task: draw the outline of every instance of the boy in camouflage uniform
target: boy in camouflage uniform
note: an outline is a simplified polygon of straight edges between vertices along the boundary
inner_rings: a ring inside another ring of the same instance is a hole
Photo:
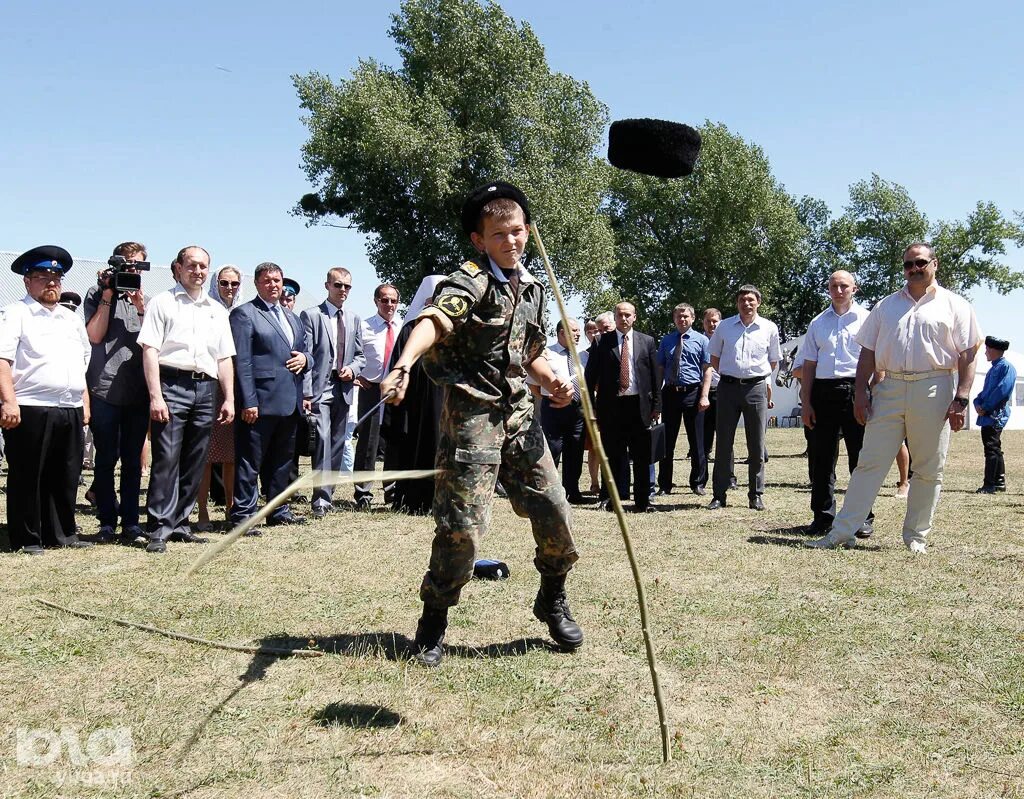
[[[471,579],[478,543],[490,520],[490,506],[499,473],[517,515],[530,518],[537,547],[534,562],[542,578],[533,614],[548,625],[551,636],[564,650],[575,650],[583,643],[583,634],[573,618],[564,592],[565,576],[578,558],[570,530],[569,507],[525,384],[527,372],[551,393],[552,404],[561,407],[572,401],[573,387],[555,377],[545,356],[544,289],[520,264],[529,234],[529,209],[523,192],[508,183],[496,182],[479,188],[468,196],[462,212],[462,226],[481,255],[444,279],[435,292],[434,304],[422,313],[397,363],[381,384],[382,396],[394,390],[393,404],[403,400],[409,369],[422,354],[426,373],[444,389],[433,513],[436,525],[429,567],[419,591],[425,606],[415,634],[416,660],[429,667],[441,663],[448,608],[458,603],[461,588]]]

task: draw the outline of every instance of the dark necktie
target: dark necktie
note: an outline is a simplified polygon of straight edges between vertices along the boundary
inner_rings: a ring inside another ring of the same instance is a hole
[[[571,352],[566,348],[565,353],[567,359],[568,371],[573,388],[573,400],[580,400],[580,392],[576,376],[577,374],[574,360]]]
[[[680,334],[679,340],[677,346],[674,359],[674,382],[679,385],[682,385],[681,372],[681,356],[682,354],[684,341],[683,334]]]
[[[620,363],[619,382],[619,395],[623,394],[628,390],[630,383],[629,373],[630,365],[630,351],[628,334],[624,334],[622,339]]]

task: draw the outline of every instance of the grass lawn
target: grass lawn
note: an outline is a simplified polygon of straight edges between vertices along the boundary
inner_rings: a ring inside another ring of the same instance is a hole
[[[530,609],[537,586],[528,524],[497,499],[481,555],[508,561],[511,580],[471,583],[451,617],[446,660],[437,671],[418,668],[404,654],[419,611],[417,591],[429,550],[433,522],[384,512],[342,512],[303,527],[274,528],[258,539],[244,539],[188,582],[181,576],[202,547],[172,543],[165,557],[114,546],[29,556],[0,554],[6,613],[0,632],[0,717],[4,722],[0,794],[13,797],[101,796],[238,797],[414,796],[419,797],[1024,797],[1024,432],[1005,433],[1008,493],[976,496],[983,470],[978,432],[955,434],[928,556],[911,557],[899,537],[904,503],[892,497],[895,473],[876,504],[876,537],[852,552],[826,552],[803,549],[800,526],[810,521],[803,436],[797,430],[771,430],[766,514],[745,509],[745,466],[735,506],[709,513],[705,500],[684,492],[657,499],[663,513],[629,517],[644,575],[673,737],[673,761],[662,767],[657,719],[628,564],[613,516],[595,509],[578,509],[573,523],[582,557],[569,579],[569,598],[588,640],[574,656],[553,651]],[[33,597],[220,641],[321,648],[324,657],[276,659],[218,650],[56,612],[32,602]],[[130,733],[134,756],[131,768],[75,764],[71,744],[115,726]],[[18,765],[17,730],[64,731],[63,750],[49,766]],[[86,534],[97,524],[83,514]]]

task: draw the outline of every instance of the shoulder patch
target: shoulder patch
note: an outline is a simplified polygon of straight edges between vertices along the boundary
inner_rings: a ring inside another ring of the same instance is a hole
[[[481,269],[474,261],[466,261],[461,265],[460,269],[475,278],[480,273]]]
[[[469,303],[463,296],[455,294],[445,294],[437,300],[436,307],[452,319],[460,319],[468,313],[469,307]]]

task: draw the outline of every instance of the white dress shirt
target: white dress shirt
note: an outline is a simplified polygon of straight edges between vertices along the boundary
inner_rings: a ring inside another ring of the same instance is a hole
[[[397,313],[389,323],[378,314],[363,321],[362,334],[363,353],[367,362],[362,371],[362,376],[370,382],[379,383],[383,378],[384,365],[383,360],[385,354],[387,327],[391,326],[393,333],[393,342],[396,341],[401,328],[402,322]]]
[[[50,310],[27,295],[23,300],[4,307],[0,321],[0,358],[10,361],[16,401],[21,405],[55,407],[81,407],[86,386],[86,371],[91,355],[91,348],[82,319],[78,315],[59,305]]]
[[[812,320],[793,366],[808,361],[816,362],[815,377],[819,379],[854,378],[861,347],[855,337],[870,313],[864,307],[854,302],[845,314],[839,315],[832,304]]]
[[[203,293],[194,301],[179,283],[173,289],[159,294],[150,301],[138,340],[140,346],[148,346],[158,350],[159,365],[183,370],[202,372],[213,378],[218,377],[218,361],[236,354],[226,310],[222,304],[211,299],[208,294]]]
[[[781,349],[777,325],[756,314],[749,325],[744,325],[739,314],[720,321],[710,342],[710,354],[720,359],[718,372],[722,375],[743,379],[755,377],[768,377],[772,371],[772,364],[781,361]]]
[[[347,328],[347,323],[343,307],[334,306],[330,301],[326,301],[328,324],[326,326],[332,347],[332,350],[335,354],[335,365],[337,362],[338,349],[337,334],[337,317],[339,313],[342,315],[342,324]]]
[[[979,345],[982,337],[973,308],[961,297],[933,283],[919,301],[915,301],[905,288],[884,298],[874,307],[857,335],[857,342],[875,352],[875,370],[912,373],[956,369],[959,353]]]

